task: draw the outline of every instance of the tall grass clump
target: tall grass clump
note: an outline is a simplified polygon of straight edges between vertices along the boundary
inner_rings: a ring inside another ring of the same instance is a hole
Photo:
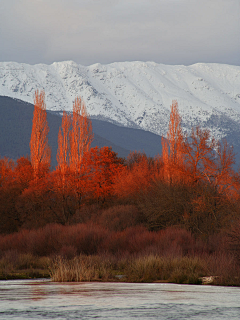
[[[61,282],[74,281],[114,281],[143,282],[154,282],[158,281],[163,282],[186,283],[197,284],[201,283],[201,277],[207,273],[204,261],[198,258],[187,258],[189,257],[177,258],[161,257],[152,255],[135,257],[131,256],[122,256],[117,259],[113,256],[90,256],[82,255],[70,260],[66,260],[61,257],[57,257],[52,263],[50,268],[50,272],[52,280]]]
[[[26,278],[46,277],[50,276],[48,271],[51,259],[47,257],[40,257],[34,256],[29,253],[19,253],[15,250],[10,250],[3,253],[0,259],[0,278],[3,279]]]
[[[126,271],[128,278],[131,282],[145,282],[162,281],[178,283],[185,283],[198,284],[201,282],[200,277],[204,276],[204,263],[199,258],[195,257],[192,258],[188,257],[180,257],[176,258],[170,257],[163,257],[150,255],[137,258],[131,261]]]
[[[50,274],[53,281],[64,282],[70,282],[74,281],[78,282],[85,281],[108,281],[113,279],[112,271],[113,267],[111,261],[107,258],[103,259],[103,257],[99,256],[91,256],[81,255],[69,260],[65,259],[59,256],[55,258],[52,262],[50,266]]]
[[[66,260],[61,257],[57,257],[52,263],[50,267],[50,272],[52,280],[61,282],[74,281],[110,281],[145,282],[163,282],[183,284],[202,284],[204,278],[211,278],[211,284],[224,285],[240,285],[239,279],[240,269],[233,260],[228,257],[223,255],[219,257],[215,256],[196,257],[163,257],[154,255],[142,256],[135,256],[131,255],[127,256],[90,256],[82,255],[70,260]],[[218,265],[222,263],[225,268]]]

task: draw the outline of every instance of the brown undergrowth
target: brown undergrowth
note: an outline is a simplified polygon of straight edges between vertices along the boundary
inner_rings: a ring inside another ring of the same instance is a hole
[[[23,230],[15,234],[0,236],[0,277],[4,279],[25,277],[29,278],[33,277],[50,276],[55,281],[113,281],[146,282],[162,281],[167,282],[200,284],[202,277],[212,277],[212,284],[223,285],[240,285],[240,268],[239,261],[231,251],[226,236],[220,234],[210,237],[207,242],[196,238],[187,230],[176,228],[170,228],[156,232],[150,231],[142,227],[134,227],[119,231],[115,231],[92,224],[79,224],[71,226],[65,226],[54,224],[35,230]]]

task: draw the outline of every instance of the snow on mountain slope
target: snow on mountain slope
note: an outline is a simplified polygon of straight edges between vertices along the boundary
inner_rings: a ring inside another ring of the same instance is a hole
[[[0,95],[16,98],[33,103],[35,89],[45,89],[47,109],[55,111],[72,110],[72,104],[76,96],[81,96],[85,102],[89,113],[94,118],[103,119],[125,126],[139,128],[162,135],[166,134],[169,119],[170,107],[172,100],[177,100],[183,121],[183,127],[188,130],[193,126],[199,124],[204,127],[210,128],[215,137],[221,138],[229,134],[234,130],[239,132],[240,124],[240,67],[220,64],[205,64],[201,63],[189,66],[178,65],[174,66],[159,64],[152,62],[130,62],[114,63],[107,65],[95,64],[87,67],[79,65],[71,61],[53,63],[49,65],[40,64],[31,65],[8,62],[0,63]]]

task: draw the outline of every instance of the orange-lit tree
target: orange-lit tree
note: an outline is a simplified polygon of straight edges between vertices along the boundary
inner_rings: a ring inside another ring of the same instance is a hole
[[[57,156],[58,168],[63,176],[65,176],[65,174],[69,166],[69,157],[70,144],[69,140],[70,136],[71,124],[72,120],[71,115],[68,115],[64,110],[62,118],[62,124],[60,128],[59,127],[58,140],[58,147]]]
[[[236,187],[234,179],[234,174],[233,165],[235,162],[235,155],[233,151],[233,147],[228,144],[226,140],[221,141],[223,142],[218,141],[215,148],[214,153],[214,160],[212,165],[205,174],[207,179],[217,191],[221,194],[223,193],[228,196],[236,195]]]
[[[189,170],[191,174],[194,181],[196,182],[200,180],[204,179],[208,176],[214,165],[214,149],[216,145],[214,138],[211,138],[210,131],[206,129],[206,130],[202,129],[198,126],[192,129],[190,136],[186,136],[182,145],[182,152],[184,155],[185,163]]]
[[[93,138],[92,128],[92,124],[90,119],[85,105],[81,98],[77,97],[73,105],[72,126],[70,134],[70,151],[69,162],[71,171],[76,173],[81,171],[81,164],[83,157],[84,153],[88,151],[90,148]]]
[[[31,162],[34,172],[35,179],[39,175],[40,171],[44,168],[49,168],[50,166],[51,153],[50,148],[48,144],[48,134],[49,130],[47,121],[47,117],[45,99],[45,95],[44,91],[35,91],[34,109],[32,125],[32,130],[30,144],[30,156]]]
[[[236,214],[236,206],[232,196],[237,196],[236,186],[234,184],[234,175],[232,166],[234,162],[234,158],[233,149],[225,142],[216,142],[211,135],[209,130],[197,127],[193,128],[190,136],[185,136],[182,149],[189,179],[192,183],[192,190],[196,190],[192,195],[190,210],[184,214],[185,221],[185,225],[189,227],[193,232],[198,232],[205,236],[215,232],[219,232],[223,227],[227,227],[233,221]]]
[[[59,130],[58,139],[58,150],[57,155],[58,169],[63,173],[68,168],[75,173],[79,173],[81,168],[81,163],[85,152],[89,151],[93,138],[92,126],[91,119],[90,119],[85,105],[81,98],[77,97],[73,105],[73,112],[72,116],[63,111],[62,124]]]
[[[123,169],[123,159],[117,157],[117,153],[113,152],[111,148],[107,147],[100,148],[96,147],[90,149],[86,156],[84,160],[85,172],[85,185],[84,189],[86,193],[86,197],[101,204],[105,202],[107,198],[111,198],[113,194],[113,186],[115,178]]]
[[[58,139],[58,148],[57,157],[58,167],[55,184],[57,186],[59,195],[60,196],[59,201],[62,205],[62,210],[63,216],[67,217],[67,221],[70,216],[74,214],[76,210],[80,209],[82,202],[84,189],[86,188],[85,181],[85,175],[84,171],[86,169],[82,162],[85,153],[89,151],[93,138],[93,136],[91,120],[87,112],[86,107],[82,99],[77,97],[73,105],[73,114],[71,115],[63,111],[62,124],[59,130]],[[75,210],[73,210],[75,202]]]
[[[0,191],[2,187],[4,187],[5,184],[10,182],[11,183],[13,179],[13,173],[14,165],[14,161],[9,159],[5,157],[0,159]]]
[[[179,114],[177,101],[173,101],[171,107],[170,119],[169,124],[169,129],[167,135],[167,137],[169,145],[169,150],[170,152],[169,157],[171,162],[175,164],[182,164],[183,161],[182,156],[182,149],[181,151],[183,138],[181,123],[181,118]]]
[[[146,193],[151,184],[152,180],[159,179],[162,177],[162,169],[163,165],[160,158],[155,158],[153,159],[146,156],[146,154],[135,152],[131,152],[126,160],[126,164],[116,176],[114,182],[114,192],[118,198],[123,200],[130,204],[134,203],[135,205],[138,201],[138,199],[142,197],[142,194]]]
[[[0,160],[0,222],[0,233],[7,233],[16,231],[21,226],[20,215],[18,209],[18,201],[20,196],[23,191],[28,188],[30,183],[33,178],[33,171],[32,166],[29,159],[22,157],[17,159],[16,163],[6,158]]]
[[[179,114],[177,101],[173,101],[171,107],[170,117],[169,124],[169,128],[167,134],[167,139],[162,138],[162,157],[164,164],[164,171],[165,179],[170,182],[179,178],[179,175],[183,166],[184,161],[182,151],[183,136],[181,124],[181,118]]]

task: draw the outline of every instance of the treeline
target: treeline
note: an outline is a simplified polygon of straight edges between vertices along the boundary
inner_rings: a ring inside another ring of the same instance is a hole
[[[172,103],[167,139],[162,138],[162,154],[151,159],[142,153],[132,152],[127,159],[120,158],[109,148],[90,148],[93,137],[91,122],[83,102],[79,97],[74,101],[72,114],[63,113],[62,125],[59,131],[58,142],[57,167],[51,171],[50,166],[51,157],[47,139],[48,129],[44,92],[36,92],[32,132],[30,144],[30,158],[23,157],[14,162],[8,158],[0,159],[0,233],[6,234],[28,229],[37,229],[52,223],[71,225],[82,223],[98,226],[118,233],[130,227],[142,226],[153,232],[173,226],[185,229],[206,239],[214,234],[232,230],[238,225],[240,209],[240,183],[239,174],[233,170],[234,158],[233,149],[225,142],[221,144],[212,138],[209,131],[194,127],[190,134],[183,133],[177,102]]]

